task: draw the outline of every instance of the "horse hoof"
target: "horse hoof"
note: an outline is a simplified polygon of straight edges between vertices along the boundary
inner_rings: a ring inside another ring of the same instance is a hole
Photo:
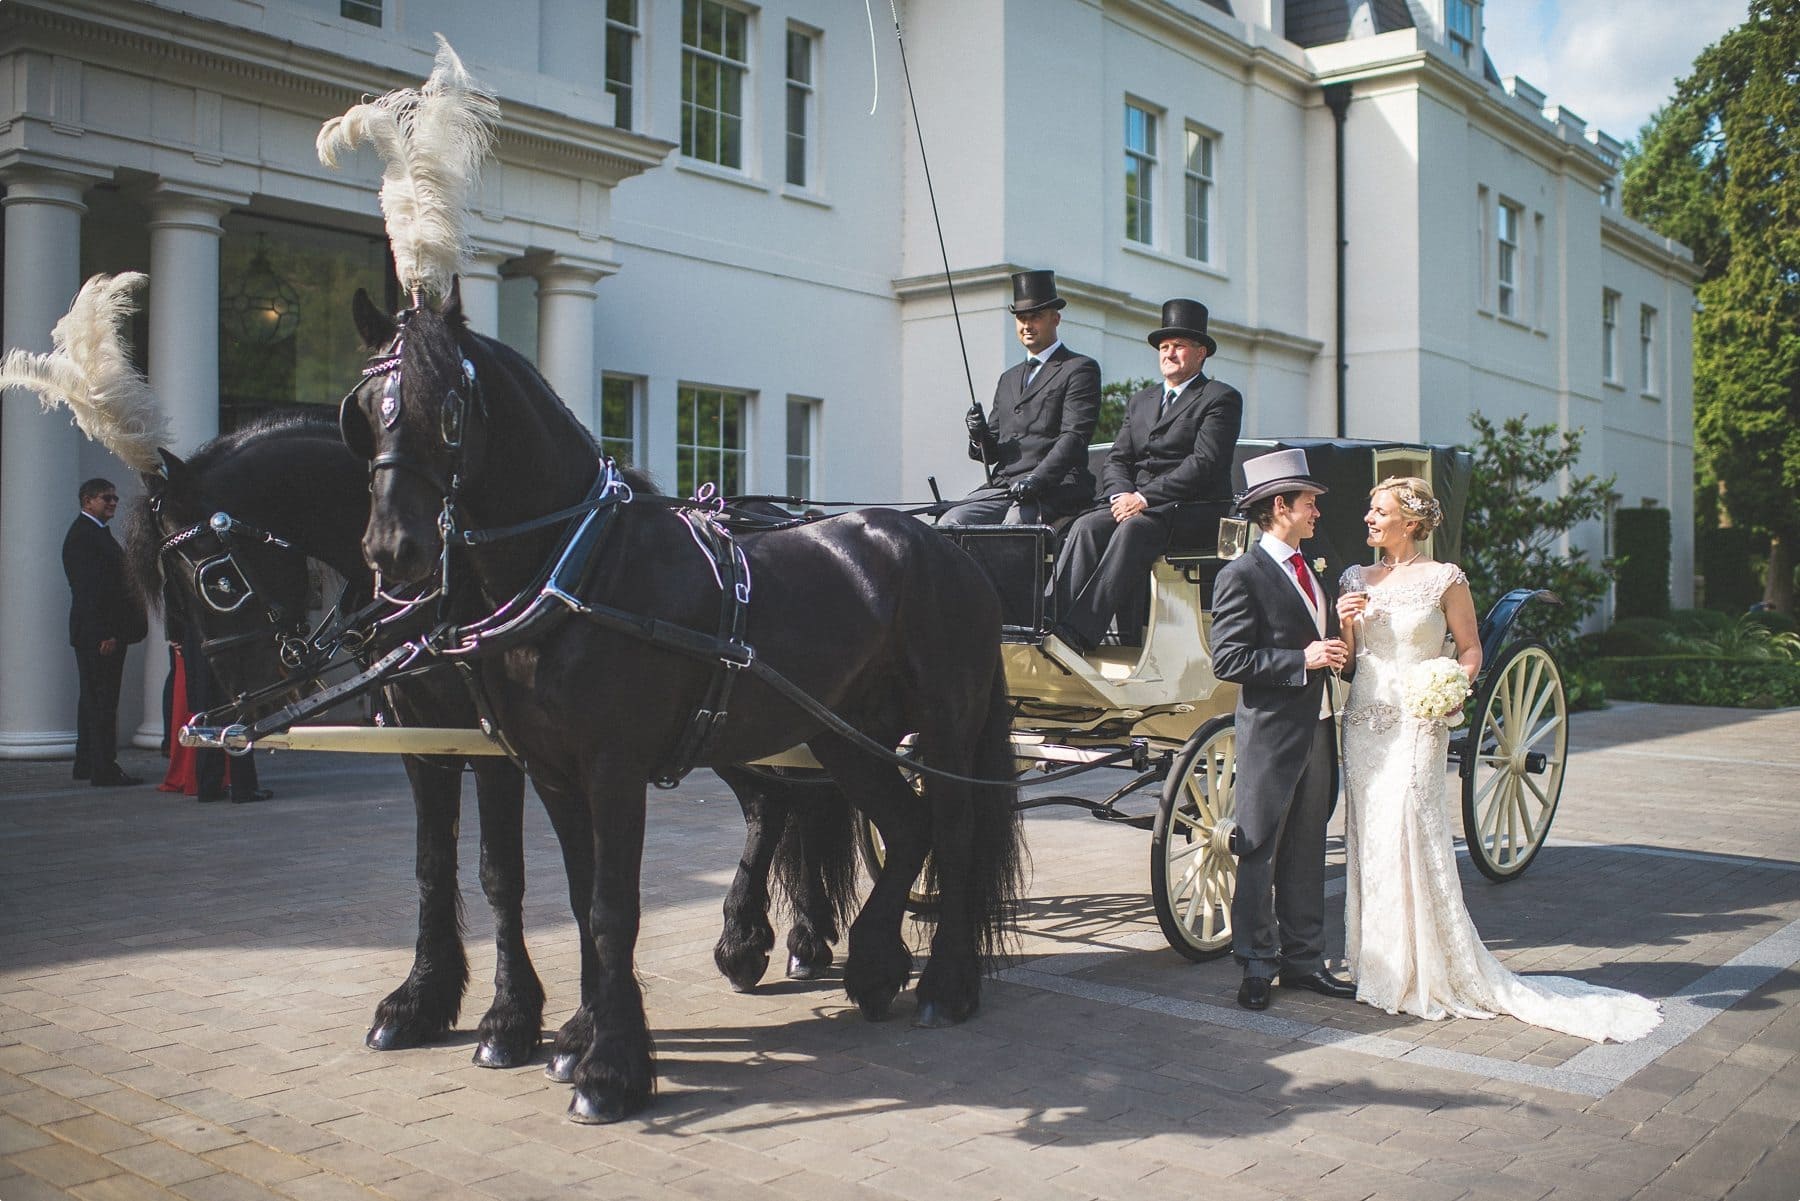
[[[529,1061],[529,1055],[520,1056],[496,1043],[484,1040],[478,1043],[472,1057],[472,1062],[477,1066],[493,1069],[507,1069],[520,1066]]]
[[[856,1002],[865,1020],[872,1022],[881,1022],[887,1020],[891,1013],[894,994],[888,994],[882,997],[862,999]]]
[[[790,955],[786,971],[787,979],[798,981],[810,981],[820,978],[828,965],[808,961],[797,955]]]
[[[573,1053],[564,1052],[552,1055],[545,1068],[545,1075],[553,1082],[565,1084],[572,1083],[574,1072],[579,1056]]]
[[[768,968],[769,957],[765,954],[727,974],[728,981],[735,992],[742,993],[752,993],[759,985]]]
[[[630,1112],[622,1102],[603,1103],[577,1090],[573,1095],[568,1111],[569,1118],[575,1123],[589,1125],[598,1125],[615,1123],[629,1116]]]
[[[404,1048],[409,1045],[403,1037],[398,1026],[383,1023],[373,1027],[366,1033],[365,1046],[374,1051],[390,1051]]]
[[[949,1008],[938,1002],[926,1001],[920,1003],[913,1023],[913,1027],[933,1029],[946,1028],[959,1024],[958,1020],[953,1017]]]

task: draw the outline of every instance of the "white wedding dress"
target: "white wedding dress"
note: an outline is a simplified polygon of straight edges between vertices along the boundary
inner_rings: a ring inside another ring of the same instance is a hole
[[[1342,589],[1368,592],[1368,606],[1358,625],[1356,666],[1343,716],[1344,797],[1347,849],[1346,946],[1359,1000],[1392,1013],[1404,1012],[1434,1021],[1448,1017],[1489,1018],[1500,1014],[1595,1041],[1640,1039],[1661,1021],[1659,1006],[1644,997],[1563,977],[1516,975],[1505,968],[1483,945],[1464,904],[1445,803],[1449,730],[1445,722],[1415,719],[1404,711],[1403,690],[1407,669],[1424,660],[1445,655],[1447,624],[1441,602],[1446,589],[1467,579],[1454,564],[1436,564],[1433,570],[1396,584],[1367,585],[1355,565],[1344,573]]]

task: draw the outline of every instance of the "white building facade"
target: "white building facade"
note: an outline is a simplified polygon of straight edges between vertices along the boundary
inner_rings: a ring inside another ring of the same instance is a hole
[[[153,280],[137,338],[152,382],[175,417],[178,453],[277,404],[336,402],[361,362],[347,308],[355,287],[396,303],[375,197],[379,165],[366,154],[341,173],[318,167],[312,148],[319,123],[365,95],[423,79],[439,31],[501,99],[505,126],[473,211],[474,258],[460,288],[472,324],[523,349],[605,442],[681,490],[714,479],[730,490],[874,500],[919,499],[932,475],[948,496],[976,483],[960,427],[969,389],[893,29],[840,0],[86,0],[10,0],[0,10],[0,160],[4,343],[39,350],[82,279],[97,271],[146,270]],[[1209,369],[1245,392],[1245,434],[1467,440],[1469,413],[1526,416],[1584,430],[1587,470],[1618,474],[1622,502],[1673,509],[1675,603],[1692,599],[1691,257],[1621,215],[1611,196],[1619,145],[1485,62],[1473,0],[903,0],[905,47],[976,396],[1020,353],[1004,310],[1012,270],[1053,267],[1068,303],[1061,333],[1115,381],[1155,374],[1145,336],[1172,295],[1205,301],[1221,351]],[[56,755],[72,750],[75,684],[58,552],[80,479],[104,474],[133,489],[120,465],[26,395],[6,394],[0,436],[0,679],[35,682],[0,690],[0,757]],[[136,649],[120,727],[155,742],[164,654]],[[1341,305],[1337,199],[1340,161],[1344,201]],[[1606,534],[1597,524],[1577,544],[1600,553]]]

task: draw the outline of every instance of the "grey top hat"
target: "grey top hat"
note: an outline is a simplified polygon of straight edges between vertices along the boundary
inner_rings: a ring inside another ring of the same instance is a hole
[[[1323,495],[1329,489],[1310,476],[1305,451],[1298,449],[1284,449],[1246,460],[1243,465],[1246,488],[1236,499],[1235,506],[1239,511],[1247,511],[1251,504],[1266,497],[1296,491],[1307,491]]]
[[[1169,337],[1184,337],[1205,346],[1209,355],[1217,353],[1217,343],[1207,332],[1208,310],[1204,304],[1190,299],[1177,298],[1166,301],[1162,307],[1162,327],[1151,333],[1147,341],[1154,347]]]
[[[1018,272],[1011,275],[1014,297],[1013,303],[1009,307],[1009,311],[1015,315],[1023,315],[1046,309],[1061,310],[1067,303],[1057,295],[1054,271],[1045,269]]]

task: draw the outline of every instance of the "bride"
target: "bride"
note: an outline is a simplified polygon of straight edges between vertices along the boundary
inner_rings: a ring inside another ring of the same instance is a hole
[[[1365,519],[1369,544],[1381,552],[1377,567],[1350,566],[1342,578],[1337,610],[1356,665],[1343,718],[1344,791],[1347,852],[1346,948],[1361,1001],[1392,1013],[1407,1012],[1433,1021],[1449,1017],[1489,1018],[1504,1013],[1531,1024],[1598,1041],[1640,1039],[1661,1021],[1659,1006],[1650,999],[1564,977],[1516,975],[1503,967],[1481,942],[1463,901],[1445,803],[1448,727],[1444,721],[1415,718],[1405,708],[1403,690],[1408,668],[1445,654],[1446,631],[1454,640],[1455,658],[1472,683],[1482,664],[1476,617],[1467,578],[1458,567],[1425,558],[1421,544],[1442,519],[1440,505],[1423,479],[1390,478],[1373,489]]]

